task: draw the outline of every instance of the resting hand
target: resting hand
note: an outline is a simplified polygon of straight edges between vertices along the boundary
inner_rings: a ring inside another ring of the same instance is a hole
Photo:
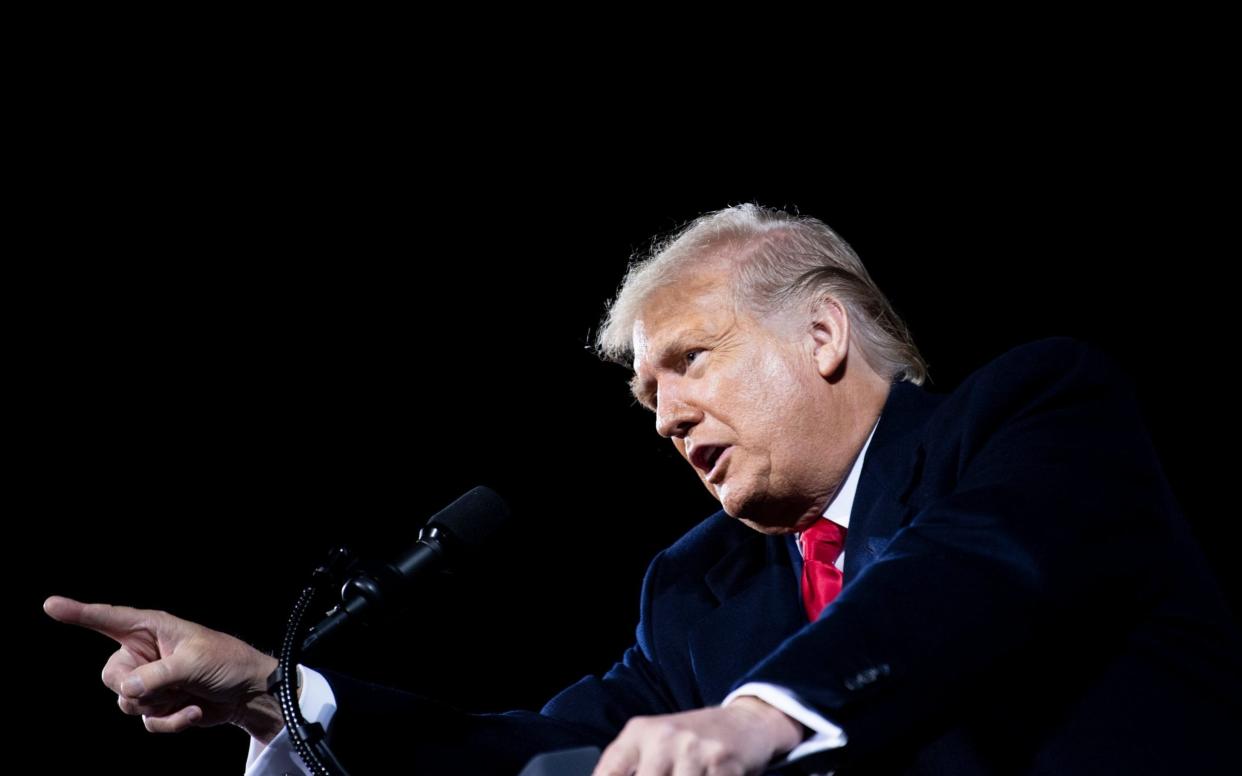
[[[99,604],[85,604],[55,595],[44,602],[45,612],[55,620],[92,629],[115,640],[121,647],[108,659],[102,674],[103,683],[117,693],[119,706],[126,714],[141,715],[149,732],[178,732],[194,726],[203,727],[232,723],[266,744],[282,729],[283,723],[276,700],[266,690],[266,678],[275,668],[278,661],[233,637],[160,611]]]
[[[803,740],[804,729],[801,724],[757,698],[742,697],[725,706],[666,715],[632,718],[603,754],[593,776],[655,776],[699,774],[740,776],[762,773],[775,757],[789,751]]]

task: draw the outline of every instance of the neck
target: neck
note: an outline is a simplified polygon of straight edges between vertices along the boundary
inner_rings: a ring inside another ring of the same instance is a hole
[[[841,408],[835,411],[839,420],[833,442],[835,450],[840,452],[829,478],[831,487],[826,496],[817,500],[798,522],[797,531],[804,530],[823,514],[840,491],[865,443],[880,416],[891,389],[891,383],[868,369],[848,384],[843,379],[837,386],[838,394],[832,398]]]

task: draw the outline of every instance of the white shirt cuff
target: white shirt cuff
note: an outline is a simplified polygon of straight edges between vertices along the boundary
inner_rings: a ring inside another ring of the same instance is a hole
[[[786,755],[785,762],[795,760],[810,754],[829,749],[844,746],[848,740],[842,729],[802,703],[792,692],[779,686],[766,683],[750,682],[736,689],[725,698],[721,705],[727,705],[739,696],[751,696],[756,697],[813,730],[815,734],[794,748]]]
[[[252,736],[244,776],[279,776],[290,771],[311,776],[294,750],[286,729],[282,728],[269,744],[265,745]],[[336,709],[336,699],[326,679],[313,669],[298,665],[297,670],[300,678],[301,690],[299,705],[307,722],[321,724],[326,732]]]

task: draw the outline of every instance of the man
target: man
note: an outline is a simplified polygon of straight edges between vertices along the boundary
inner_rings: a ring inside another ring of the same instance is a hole
[[[364,774],[395,763],[422,773],[512,773],[534,752],[586,744],[606,746],[597,774],[757,773],[772,765],[850,773],[1211,773],[1231,767],[1226,735],[1237,722],[1242,639],[1170,495],[1128,385],[1107,358],[1079,342],[1060,337],[1019,347],[985,366],[947,396],[920,389],[926,370],[904,327],[848,245],[819,221],[746,205],[702,216],[631,269],[599,335],[601,356],[633,364],[633,391],[723,508],[654,559],[645,578],[636,644],[603,677],[587,677],[552,699],[541,711],[467,716],[422,698],[329,672],[302,671],[304,713],[325,720],[337,756]],[[159,612],[99,607],[53,598],[45,605],[52,617],[101,630],[124,644],[103,671],[121,706],[156,732],[232,721],[253,735],[250,773],[278,772],[285,733],[264,682],[275,661],[232,638]]]

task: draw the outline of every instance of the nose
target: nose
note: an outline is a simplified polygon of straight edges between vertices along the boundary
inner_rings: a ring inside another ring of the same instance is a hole
[[[656,404],[656,430],[662,437],[684,437],[692,427],[702,419],[702,413],[700,409],[685,401],[671,389],[667,391],[662,390],[657,393]]]

